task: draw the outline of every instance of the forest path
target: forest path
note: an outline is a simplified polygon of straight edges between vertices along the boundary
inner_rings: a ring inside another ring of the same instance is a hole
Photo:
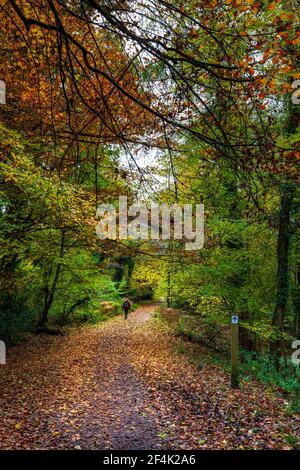
[[[100,325],[78,329],[65,336],[40,336],[9,351],[7,365],[0,368],[0,385],[1,389],[0,408],[0,449],[172,449],[221,448],[290,448],[285,438],[299,427],[299,420],[283,415],[284,400],[268,393],[259,385],[247,384],[240,390],[230,390],[229,385],[229,376],[215,365],[204,365],[201,370],[191,363],[176,344],[180,340],[174,337],[166,327],[151,318],[156,305],[143,305],[130,315],[127,321],[120,316]]]

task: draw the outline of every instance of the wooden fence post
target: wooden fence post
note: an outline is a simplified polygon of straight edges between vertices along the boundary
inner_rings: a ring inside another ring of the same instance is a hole
[[[239,326],[238,324],[239,320],[237,315],[232,315],[231,320],[231,388],[239,388]]]

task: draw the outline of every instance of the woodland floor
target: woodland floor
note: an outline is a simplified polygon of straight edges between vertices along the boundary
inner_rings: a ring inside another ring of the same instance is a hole
[[[231,390],[229,386],[229,376],[217,366],[205,365],[200,369],[191,363],[188,356],[179,352],[178,341],[166,327],[151,318],[156,305],[146,305],[131,313],[128,320],[118,317],[100,325],[81,328],[62,336],[37,336],[28,342],[10,349],[6,366],[0,366],[0,449],[227,449],[290,449],[299,438],[300,418],[286,414],[286,403],[283,398],[255,383],[244,383],[240,390]]]

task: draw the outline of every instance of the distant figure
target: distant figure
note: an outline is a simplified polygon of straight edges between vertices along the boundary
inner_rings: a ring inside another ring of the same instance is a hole
[[[128,318],[128,314],[130,307],[130,303],[128,298],[125,298],[124,302],[123,303],[122,309],[124,310],[124,318],[126,319]]]

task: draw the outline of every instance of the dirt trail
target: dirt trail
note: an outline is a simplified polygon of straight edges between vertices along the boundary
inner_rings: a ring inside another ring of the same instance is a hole
[[[158,436],[159,432],[154,419],[146,410],[150,399],[148,391],[131,362],[132,351],[130,350],[134,344],[134,337],[142,326],[148,320],[153,310],[153,306],[146,306],[131,314],[128,320],[119,319],[103,328],[102,332],[99,336],[94,372],[95,378],[92,392],[88,391],[88,412],[81,416],[80,425],[81,439],[77,442],[82,448],[139,449],[154,449],[161,448],[161,440]]]
[[[167,329],[150,319],[156,305],[146,305],[131,313],[128,320],[118,317],[99,326],[83,328],[64,336],[51,337],[43,336],[35,338],[30,342],[11,349],[8,355],[8,364],[0,369],[0,449],[177,449],[290,448],[285,437],[299,431],[299,419],[288,417],[283,413],[285,406],[284,400],[269,393],[259,385],[247,384],[240,390],[232,391],[229,387],[229,377],[216,366],[206,365],[199,369],[194,366],[176,345],[176,340]]]

